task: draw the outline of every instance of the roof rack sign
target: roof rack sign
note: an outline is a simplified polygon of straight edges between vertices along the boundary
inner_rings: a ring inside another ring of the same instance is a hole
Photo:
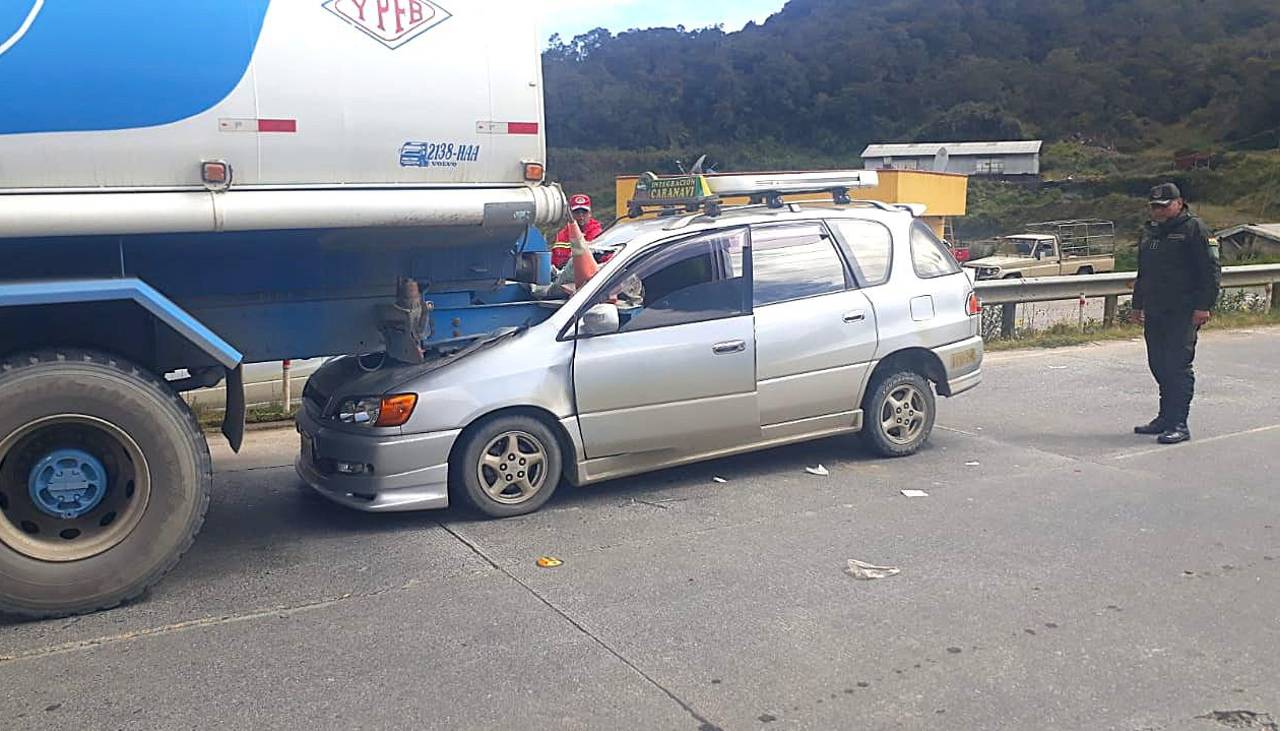
[[[692,213],[705,208],[709,211],[719,211],[719,198],[711,192],[706,176],[697,175],[661,178],[649,171],[641,176],[636,185],[634,197],[628,204],[629,217],[637,218],[644,214],[646,208],[660,208],[665,215],[673,215],[681,210]]]
[[[850,189],[876,187],[880,181],[875,171],[854,170],[799,173],[769,173],[705,176],[700,175],[663,178],[648,172],[637,181],[635,196],[628,204],[628,215],[637,219],[649,208],[661,208],[661,215],[674,215],[682,210],[690,213],[704,210],[709,216],[718,216],[722,207],[722,198],[746,197],[755,205],[764,204],[772,208],[783,208],[786,195],[830,193],[834,203],[842,205],[851,204]]]

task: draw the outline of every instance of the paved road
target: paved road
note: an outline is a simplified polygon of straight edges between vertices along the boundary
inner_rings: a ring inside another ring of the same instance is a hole
[[[255,433],[244,456],[218,455],[217,491],[205,532],[181,567],[144,601],[112,612],[66,621],[0,625],[0,725],[7,729],[119,728],[782,729],[1223,729],[1212,712],[1248,711],[1280,718],[1280,395],[1280,330],[1205,336],[1193,444],[1169,449],[1126,433],[1153,405],[1138,343],[993,356],[983,389],[945,404],[932,447],[909,461],[877,461],[843,438],[565,492],[537,516],[483,523],[456,512],[378,517],[347,512],[299,490],[289,467],[294,437],[288,432]],[[850,558],[901,567],[900,576],[857,582],[841,572]],[[559,569],[538,569],[533,559],[547,553],[566,561]],[[1236,715],[1224,720],[1264,724],[1266,716]],[[831,470],[825,479],[804,473],[817,462]],[[902,488],[925,488],[928,498],[903,498]]]

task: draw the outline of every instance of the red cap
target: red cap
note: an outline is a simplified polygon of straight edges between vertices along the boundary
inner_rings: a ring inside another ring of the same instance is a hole
[[[571,197],[569,201],[571,210],[582,209],[590,210],[592,206],[590,196],[583,194],[576,194]]]

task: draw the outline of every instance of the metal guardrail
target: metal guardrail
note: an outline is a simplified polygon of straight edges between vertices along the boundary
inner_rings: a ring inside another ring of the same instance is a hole
[[[984,305],[1004,305],[1006,310],[1002,331],[1012,333],[1014,315],[1010,310],[1019,304],[1104,297],[1106,301],[1107,321],[1113,320],[1118,297],[1131,294],[1136,272],[1089,275],[977,281],[975,287]],[[263,405],[280,402],[283,394],[280,363],[251,365],[245,373],[249,405]],[[1227,288],[1269,286],[1280,281],[1280,264],[1229,267],[1222,270],[1222,287]],[[311,372],[319,366],[321,360],[295,363],[292,379],[295,402]],[[220,387],[189,392],[186,396],[191,403],[221,404],[225,398]]]
[[[1131,295],[1137,276],[1135,272],[976,281],[975,288],[984,305],[999,305],[1003,308],[1000,331],[1002,337],[1014,337],[1017,305],[1022,304],[1095,298],[1104,298],[1104,325],[1111,326],[1115,321],[1120,296]],[[1280,281],[1280,264],[1227,267],[1222,269],[1221,284],[1224,289],[1261,286],[1266,288],[1265,304],[1268,310],[1273,306],[1274,284]]]
[[[1070,300],[1079,298],[1116,297],[1131,294],[1137,276],[1134,272],[1087,275],[977,281],[975,287],[984,305],[1016,304]],[[1222,288],[1234,288],[1272,285],[1280,280],[1280,264],[1269,264],[1231,267],[1222,269]]]

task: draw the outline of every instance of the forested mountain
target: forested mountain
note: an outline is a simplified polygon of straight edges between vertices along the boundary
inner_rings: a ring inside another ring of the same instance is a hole
[[[1238,147],[1275,148],[1280,139],[1280,0],[792,0],[765,23],[727,34],[719,30],[594,31],[569,41],[555,39],[544,57],[550,144],[556,148],[687,149],[716,144],[771,144],[806,150],[850,150],[870,141],[990,139],[1033,136],[1139,150],[1167,127],[1194,130],[1198,137]]]

